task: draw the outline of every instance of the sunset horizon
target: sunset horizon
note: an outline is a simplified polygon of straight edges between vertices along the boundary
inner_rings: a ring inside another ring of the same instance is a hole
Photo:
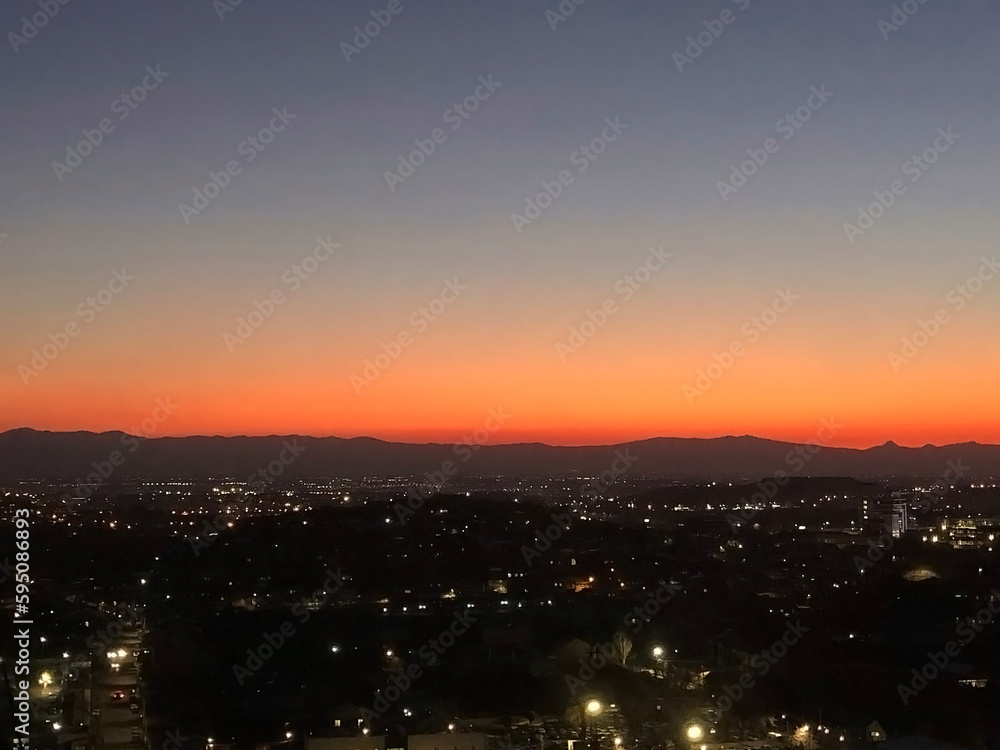
[[[1000,750],[1000,252],[998,248],[998,0],[530,0],[147,0],[10,0],[0,6],[0,98],[7,114],[0,152],[0,582],[5,750]]]

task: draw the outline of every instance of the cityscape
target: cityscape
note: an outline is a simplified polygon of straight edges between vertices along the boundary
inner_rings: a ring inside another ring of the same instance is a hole
[[[466,475],[432,488],[422,476],[287,479],[101,480],[86,499],[64,482],[38,479],[4,483],[4,526],[31,529],[30,596],[12,588],[5,601],[16,637],[22,602],[30,602],[30,681],[20,681],[16,650],[3,660],[12,707],[26,706],[32,745],[42,747],[277,747],[344,750],[395,747],[523,748],[573,746],[726,750],[799,747],[853,750],[916,734],[967,747],[988,746],[1000,722],[997,635],[989,626],[999,610],[1000,484],[953,461],[936,476],[921,479],[788,476],[691,483],[640,474],[524,478]],[[3,561],[6,580],[25,580],[13,554]]]
[[[9,0],[0,7],[0,424],[0,750],[1000,750],[1000,295],[996,195],[1000,4],[993,0],[326,0]]]

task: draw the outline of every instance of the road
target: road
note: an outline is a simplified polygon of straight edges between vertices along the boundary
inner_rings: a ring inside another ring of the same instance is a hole
[[[122,635],[108,648],[108,652],[115,652],[116,656],[109,660],[106,653],[93,654],[91,694],[91,729],[94,737],[96,750],[142,750],[146,745],[143,712],[144,703],[141,694],[138,666],[136,656],[143,649],[141,630],[137,627],[123,630]],[[111,695],[117,691],[124,693],[124,699],[114,700]],[[130,705],[134,701],[138,702],[138,711],[131,710]]]

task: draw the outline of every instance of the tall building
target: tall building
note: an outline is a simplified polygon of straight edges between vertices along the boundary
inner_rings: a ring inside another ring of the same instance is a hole
[[[900,492],[893,492],[890,498],[883,498],[875,499],[866,497],[861,499],[860,514],[860,524],[863,532],[875,528],[886,530],[895,538],[900,538],[910,529],[909,514],[909,501],[906,493]]]
[[[884,521],[884,525],[887,526],[891,534],[895,538],[899,538],[907,532],[909,528],[908,505],[908,500],[903,497],[898,497],[903,493],[893,493],[891,500],[886,503],[882,513]]]

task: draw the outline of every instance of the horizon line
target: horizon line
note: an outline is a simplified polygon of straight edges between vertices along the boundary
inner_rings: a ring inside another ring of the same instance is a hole
[[[973,440],[943,444],[927,443],[920,445],[904,445],[891,439],[879,444],[870,445],[862,448],[842,445],[821,444],[816,441],[790,441],[749,434],[740,435],[726,434],[708,437],[661,435],[616,442],[575,444],[551,443],[538,440],[525,440],[510,442],[497,442],[477,443],[482,447],[494,447],[536,445],[553,448],[604,448],[624,446],[659,440],[694,440],[706,442],[729,439],[750,439],[793,446],[806,445],[819,445],[819,447],[862,452],[882,447],[893,446],[909,450],[917,450],[930,447],[939,449],[967,445],[1000,448],[1000,444],[984,443]],[[346,441],[353,440],[369,440],[389,444],[419,446],[438,446],[461,445],[466,443],[430,441],[421,442],[389,439],[368,435],[345,436],[332,434],[326,435],[316,435],[300,433],[232,434],[207,434],[201,433],[156,435],[151,437],[118,429],[96,431],[88,429],[64,430],[53,430],[22,426],[0,431],[0,436],[21,431],[58,435],[77,434],[99,435],[122,434],[148,440],[171,439],[225,439],[304,438],[314,440],[334,439]]]

